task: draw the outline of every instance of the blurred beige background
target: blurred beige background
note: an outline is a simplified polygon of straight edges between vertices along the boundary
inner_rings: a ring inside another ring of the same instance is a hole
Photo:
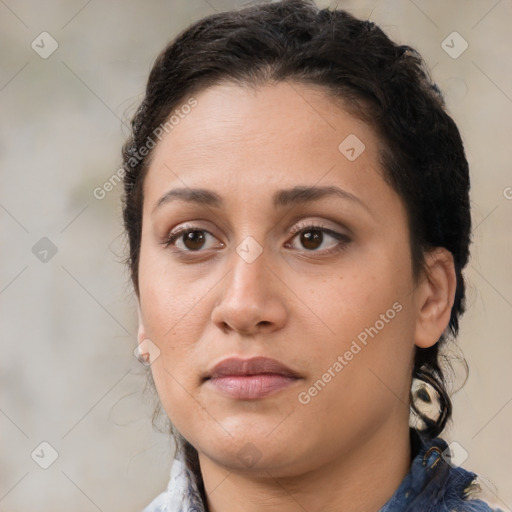
[[[0,511],[137,511],[166,486],[173,450],[168,439],[151,428],[152,405],[143,395],[145,371],[132,355],[136,342],[136,316],[128,275],[121,262],[124,255],[119,199],[122,185],[117,185],[100,200],[94,194],[120,167],[120,147],[127,132],[122,126],[139,102],[153,60],[166,43],[188,24],[210,13],[244,4],[228,0],[70,1],[0,0],[0,209],[2,264],[0,271],[1,324],[2,328],[0,403]],[[473,257],[468,267],[468,312],[463,316],[459,344],[470,366],[469,381],[454,397],[454,424],[445,437],[458,442],[470,455],[462,465],[486,477],[497,504],[504,510],[512,510],[512,388],[510,319],[512,315],[511,234],[512,200],[511,146],[512,132],[511,0],[342,0],[337,3],[354,14],[377,22],[394,40],[417,47],[432,68],[433,77],[445,93],[450,112],[460,127],[471,168],[474,233]],[[455,58],[442,48],[443,41],[456,30],[456,50],[467,42],[468,48]],[[318,1],[319,6],[336,5],[325,1]]]

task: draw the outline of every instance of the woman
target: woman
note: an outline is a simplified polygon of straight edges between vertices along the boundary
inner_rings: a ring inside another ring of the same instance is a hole
[[[133,133],[123,148],[125,176],[124,220],[130,243],[129,265],[139,307],[139,352],[147,362],[178,446],[168,490],[155,498],[145,511],[230,510],[323,511],[492,511],[477,493],[476,475],[460,467],[462,447],[450,447],[439,437],[451,416],[451,405],[439,359],[440,347],[457,334],[465,297],[463,270],[468,260],[471,228],[468,166],[459,131],[445,110],[441,93],[430,79],[420,56],[411,47],[395,45],[374,23],[358,20],[342,10],[319,10],[311,1],[289,0],[212,15],[186,29],[160,54],[149,76],[146,95],[132,122]]]

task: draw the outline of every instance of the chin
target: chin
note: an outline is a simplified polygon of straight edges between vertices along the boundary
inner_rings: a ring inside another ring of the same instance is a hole
[[[250,473],[255,476],[268,476],[269,473],[277,477],[291,476],[297,472],[297,468],[306,460],[312,460],[306,455],[307,447],[300,441],[296,442],[283,436],[285,432],[268,436],[270,429],[265,432],[251,432],[251,426],[246,423],[245,428],[241,425],[238,433],[230,435],[221,435],[217,428],[214,435],[206,436],[199,434],[199,442],[195,444],[191,439],[190,443],[202,454],[227,470],[232,471]],[[254,422],[252,422],[252,428],[254,428]],[[299,452],[298,447],[302,448]]]

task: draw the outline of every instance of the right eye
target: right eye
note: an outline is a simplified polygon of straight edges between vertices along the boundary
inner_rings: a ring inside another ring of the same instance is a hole
[[[205,247],[204,246],[209,236],[215,238],[209,231],[198,227],[189,227],[185,228],[182,228],[170,233],[168,237],[164,243],[164,247],[174,246],[179,252],[198,252]]]

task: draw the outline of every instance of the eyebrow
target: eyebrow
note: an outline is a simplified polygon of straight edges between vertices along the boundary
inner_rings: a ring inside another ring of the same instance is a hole
[[[274,193],[272,200],[274,208],[282,208],[288,206],[313,202],[324,198],[333,196],[348,200],[360,205],[370,213],[368,206],[353,194],[338,187],[332,186],[296,186],[292,188],[279,190]],[[153,208],[152,214],[164,205],[176,200],[180,200],[203,205],[207,205],[214,208],[222,208],[224,201],[220,195],[213,191],[201,188],[177,188],[168,191],[159,199]]]

